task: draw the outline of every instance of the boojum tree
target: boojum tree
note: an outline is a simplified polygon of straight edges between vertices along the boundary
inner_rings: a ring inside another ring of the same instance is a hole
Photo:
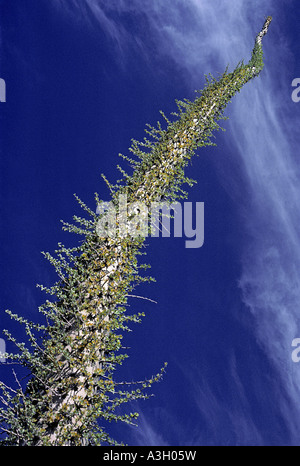
[[[6,363],[19,364],[28,369],[30,376],[26,386],[22,385],[14,369],[15,387],[10,387],[1,382],[0,415],[3,445],[91,445],[120,444],[109,435],[100,422],[113,420],[133,424],[138,416],[135,412],[124,413],[122,405],[129,401],[148,398],[151,385],[162,378],[165,366],[156,375],[144,380],[133,382],[116,382],[115,371],[127,356],[122,345],[122,336],[132,322],[141,322],[142,313],[128,314],[128,301],[134,288],[140,283],[152,279],[144,275],[145,264],[140,263],[139,256],[144,253],[143,248],[145,236],[126,234],[98,236],[99,222],[105,213],[100,214],[102,202],[96,193],[98,212],[92,210],[75,196],[89,217],[74,216],[75,225],[63,222],[63,229],[82,235],[83,240],[78,247],[68,248],[60,243],[55,256],[43,253],[57,271],[58,281],[50,288],[38,285],[51,296],[38,310],[45,316],[45,324],[36,324],[6,310],[11,317],[25,326],[28,341],[19,343],[10,332],[5,331],[6,339],[17,346],[16,353],[5,354]],[[129,150],[133,156],[122,156],[134,171],[130,176],[120,167],[123,177],[115,186],[106,181],[110,190],[112,203],[118,210],[118,197],[126,194],[127,201],[132,204],[141,202],[148,206],[153,202],[162,201],[172,203],[187,196],[182,187],[184,183],[193,184],[185,175],[185,168],[198,147],[210,145],[213,132],[220,128],[218,121],[223,118],[223,111],[233,96],[250,80],[257,76],[263,68],[262,40],[270,25],[271,17],[267,17],[262,29],[256,37],[251,59],[247,64],[240,62],[232,72],[225,71],[219,78],[206,77],[206,85],[194,101],[176,101],[178,109],[172,121],[162,112],[165,123],[165,130],[159,121],[155,128],[147,124],[145,139],[140,142],[133,140]]]

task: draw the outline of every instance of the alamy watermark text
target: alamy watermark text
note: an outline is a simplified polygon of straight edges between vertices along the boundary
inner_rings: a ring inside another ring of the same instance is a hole
[[[118,203],[117,207],[113,202],[101,202],[97,208],[97,212],[100,216],[97,225],[96,230],[99,237],[124,237],[128,236],[137,237],[139,236],[146,237],[150,234],[151,237],[159,237],[161,232],[162,237],[171,237],[171,218],[173,221],[173,233],[174,237],[186,237],[185,248],[200,248],[204,242],[204,202],[197,202],[193,209],[193,202],[184,202],[183,206],[178,201],[171,204],[164,202],[152,202],[150,208],[144,202],[139,202],[127,203],[127,198],[126,194],[120,194],[118,198]]]
[[[6,344],[4,339],[0,338],[0,363],[5,363],[6,361],[5,357],[6,349]]]
[[[0,102],[6,102],[6,84],[4,79],[0,78]]]

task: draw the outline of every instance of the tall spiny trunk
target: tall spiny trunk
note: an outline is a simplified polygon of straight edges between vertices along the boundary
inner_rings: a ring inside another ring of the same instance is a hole
[[[93,220],[85,225],[86,239],[76,258],[72,257],[73,267],[50,258],[59,271],[65,266],[66,274],[61,273],[61,280],[57,289],[58,303],[48,305],[52,311],[51,317],[54,323],[48,330],[41,349],[32,336],[32,342],[35,348],[35,358],[27,363],[33,374],[25,392],[21,394],[11,409],[11,416],[20,417],[15,423],[3,412],[1,417],[10,428],[6,428],[11,442],[30,445],[85,445],[97,443],[97,435],[91,436],[91,431],[96,431],[95,419],[111,419],[113,409],[124,401],[111,375],[117,360],[114,353],[121,348],[120,337],[115,331],[123,328],[126,321],[122,309],[127,303],[127,296],[132,288],[137,267],[136,258],[142,247],[144,238],[131,238],[130,235],[100,238],[97,234],[98,217],[92,214]],[[209,144],[212,132],[219,127],[217,123],[230,99],[250,80],[259,74],[263,66],[261,45],[263,36],[267,33],[272,17],[268,17],[261,32],[257,35],[251,59],[247,65],[239,64],[232,73],[225,71],[219,80],[213,79],[194,102],[178,102],[179,119],[172,123],[166,118],[168,125],[165,131],[159,126],[148,131],[154,140],[141,143],[134,142],[130,150],[142,160],[133,164],[135,169],[132,176],[125,175],[125,182],[113,190],[112,199],[116,206],[119,194],[126,195],[128,203],[142,202],[149,207],[152,202],[177,199],[181,184],[186,181],[184,169],[197,147]],[[99,445],[105,440],[105,435],[100,428]],[[137,390],[132,398],[144,397]],[[147,151],[143,152],[140,147],[146,147]],[[125,417],[124,422],[131,421]],[[61,249],[67,255],[66,249]]]

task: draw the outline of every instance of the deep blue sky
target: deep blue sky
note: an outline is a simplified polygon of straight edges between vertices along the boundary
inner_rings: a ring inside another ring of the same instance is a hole
[[[132,310],[146,312],[145,320],[125,337],[130,357],[119,371],[119,378],[140,380],[157,372],[166,360],[169,364],[164,380],[154,387],[155,397],[138,405],[141,415],[138,429],[110,425],[111,435],[131,445],[299,445],[299,399],[300,367],[291,361],[291,340],[300,336],[298,314],[300,293],[299,284],[300,247],[299,236],[299,184],[300,180],[298,148],[299,107],[291,99],[291,80],[300,76],[299,17],[297,1],[195,0],[104,1],[98,0],[1,0],[0,21],[1,32],[0,77],[6,80],[8,102],[0,103],[1,141],[1,211],[0,250],[1,260],[0,329],[9,328],[22,338],[22,331],[3,313],[6,308],[35,320],[40,318],[37,308],[46,298],[35,286],[36,282],[51,285],[57,276],[41,255],[41,251],[53,252],[59,240],[71,246],[79,239],[61,231],[60,219],[68,221],[81,212],[73,192],[94,209],[94,191],[108,201],[108,192],[99,174],[103,173],[112,181],[118,179],[119,151],[127,155],[131,138],[142,139],[146,122],[154,124],[160,118],[159,110],[169,113],[176,110],[174,99],[194,98],[194,90],[203,87],[205,72],[217,76],[229,63],[231,69],[242,59],[249,59],[255,35],[260,29],[266,15],[273,14],[273,22],[265,41],[266,66],[259,78],[248,84],[229,106],[225,114],[231,118],[223,124],[227,131],[216,133],[217,146],[199,150],[187,172],[199,182],[190,190],[189,201],[205,203],[205,243],[201,249],[186,249],[182,238],[149,238],[148,257],[156,283],[138,288],[136,292],[159,302],[155,304],[142,300],[132,300]],[[1,378],[11,380],[11,368],[3,365],[0,369]]]

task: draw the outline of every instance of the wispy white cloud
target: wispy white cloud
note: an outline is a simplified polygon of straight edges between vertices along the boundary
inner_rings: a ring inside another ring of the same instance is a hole
[[[268,65],[259,79],[249,85],[234,101],[230,109],[231,115],[229,142],[237,160],[229,159],[230,169],[220,161],[218,167],[222,181],[232,196],[243,219],[245,230],[245,241],[242,259],[243,269],[239,284],[242,290],[244,302],[256,319],[257,335],[262,346],[278,370],[278,375],[284,381],[287,392],[294,404],[291,411],[283,398],[277,402],[282,404],[282,410],[296,438],[299,425],[295,420],[299,413],[295,414],[298,409],[300,375],[290,366],[291,340],[300,333],[299,311],[300,293],[299,275],[300,265],[300,238],[299,234],[300,216],[299,202],[300,196],[300,177],[297,144],[293,129],[299,125],[295,110],[291,109],[290,83],[285,64],[290,58],[288,44],[280,28],[280,22],[275,20],[281,13],[279,2],[264,1],[263,6],[270,6],[276,14],[270,29],[270,34],[265,41],[265,47]],[[205,36],[209,44],[210,30],[219,32],[223,37],[223,23],[227,35],[232,38],[229,29],[237,33],[239,48],[243,57],[249,49],[248,38],[253,36],[253,27],[248,18],[262,16],[261,3],[253,2],[249,5],[243,2],[243,14],[233,6],[238,2],[227,3],[227,8],[223,8],[223,22],[217,30],[217,20],[213,20],[214,2],[205,2],[209,12]],[[224,62],[224,58],[231,63],[235,62],[237,48],[225,42],[220,47],[223,57],[219,59],[219,63]],[[233,169],[236,162],[238,169]],[[200,5],[204,2],[194,2]]]
[[[157,430],[153,424],[153,418],[157,419],[161,415],[156,413],[152,418],[152,420],[148,419],[143,413],[141,409],[139,409],[138,427],[133,427],[131,428],[134,440],[133,442],[137,447],[138,445],[145,446],[143,445],[152,446],[167,446],[168,444],[167,440]]]
[[[273,82],[274,78],[284,80],[286,86],[290,85],[283,72],[279,75],[268,73],[256,87],[256,92],[253,99],[247,92],[239,100],[245,104],[239,107],[235,105],[233,111],[236,127],[231,130],[243,164],[242,175],[248,188],[243,207],[244,221],[248,235],[248,243],[244,245],[243,268],[240,284],[245,302],[257,320],[257,336],[285,380],[287,390],[295,403],[295,409],[298,404],[300,375],[290,368],[291,341],[300,333],[299,309],[300,295],[299,273],[300,267],[300,239],[299,235],[300,215],[299,205],[300,191],[300,180],[296,149],[291,129],[296,123],[295,115],[290,115],[288,104],[277,97]],[[253,117],[248,120],[250,100]],[[287,125],[282,123],[282,112],[285,116]],[[248,121],[243,129],[239,121]],[[287,413],[288,420],[292,421],[293,415]],[[244,138],[239,138],[242,131]]]
[[[194,397],[195,406],[202,418],[206,428],[199,431],[194,437],[192,445],[213,445],[218,442],[222,445],[230,444],[241,445],[246,445],[250,443],[253,445],[264,445],[264,439],[252,418],[251,412],[251,408],[246,395],[243,384],[240,379],[236,366],[236,361],[233,353],[229,357],[227,378],[226,382],[231,384],[232,392],[237,394],[232,399],[230,406],[226,402],[221,400],[214,392],[208,381],[201,374],[198,368],[182,368],[183,377],[187,378],[190,384],[192,396]]]

